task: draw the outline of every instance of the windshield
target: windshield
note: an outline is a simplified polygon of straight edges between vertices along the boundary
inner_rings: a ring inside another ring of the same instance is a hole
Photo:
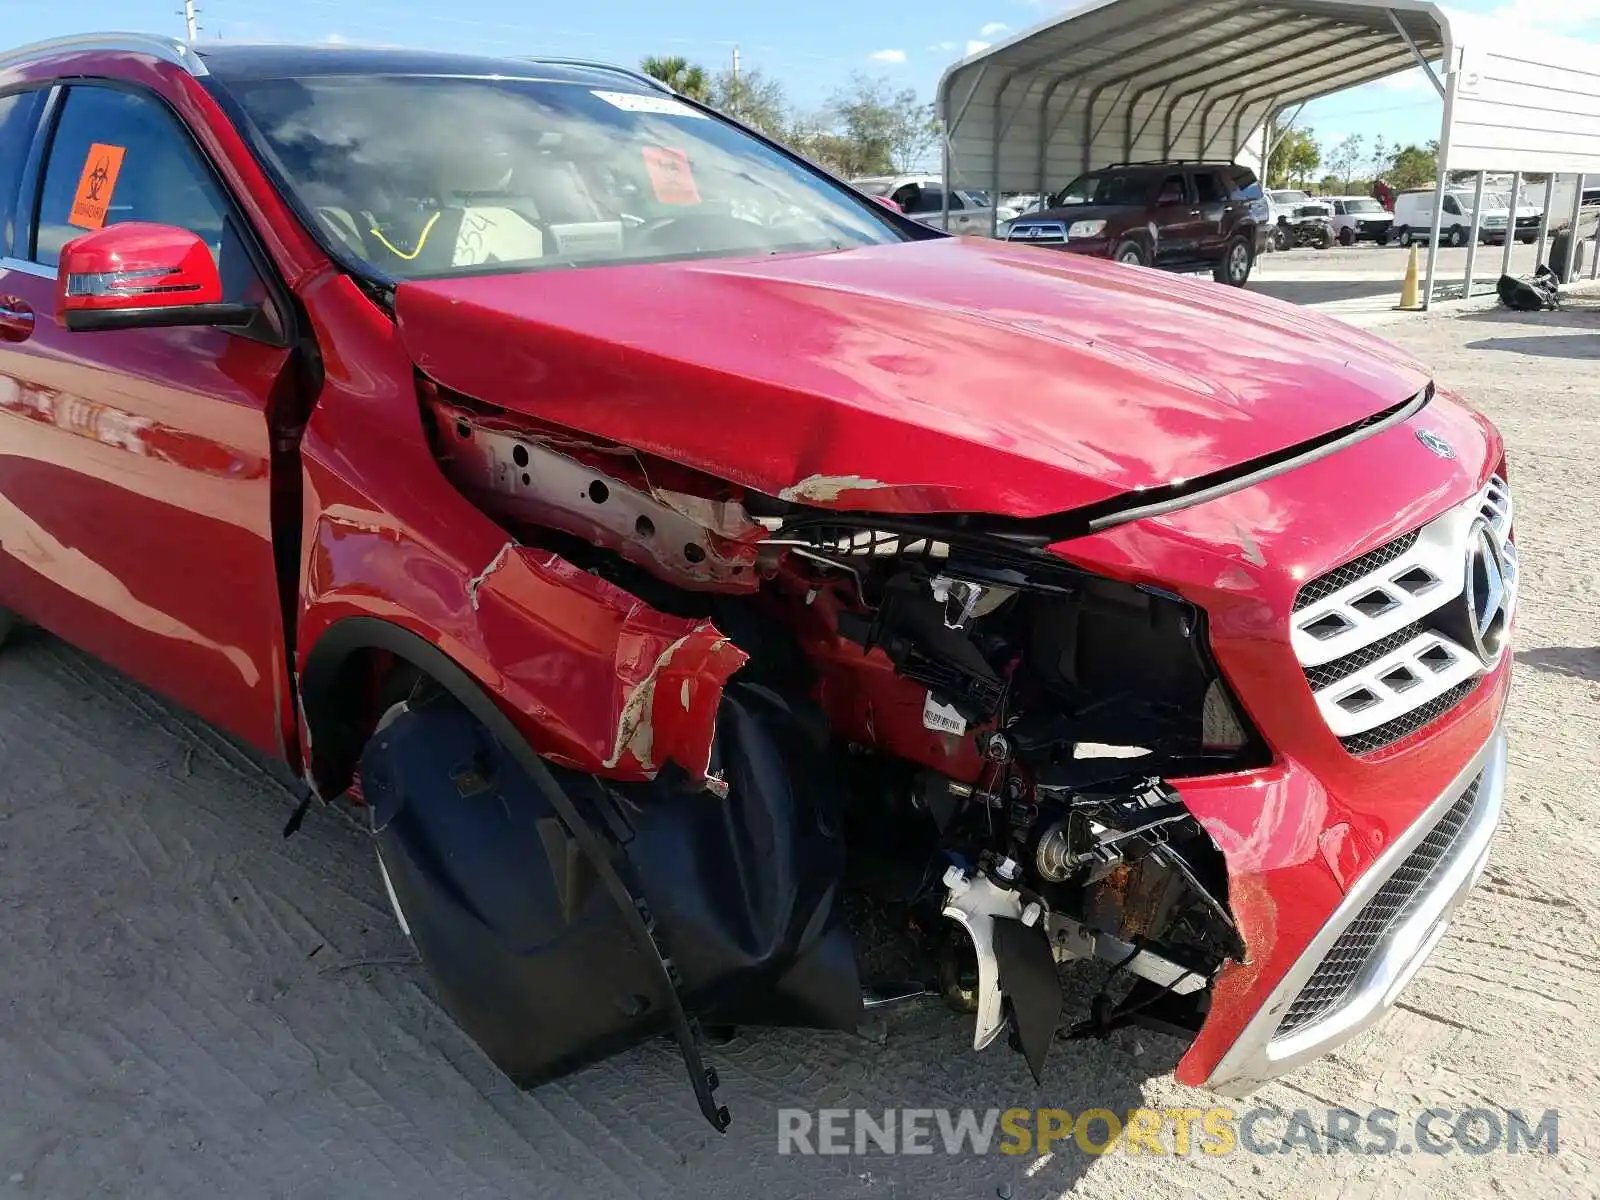
[[[1353,214],[1382,213],[1388,211],[1375,199],[1354,199],[1346,202],[1346,212]]]
[[[1106,171],[1083,176],[1072,182],[1054,198],[1053,205],[1057,207],[1076,205],[1136,206],[1143,204],[1149,193],[1151,176],[1144,173]]]
[[[1276,202],[1284,204],[1296,204],[1311,201],[1310,195],[1300,191],[1279,190],[1271,193],[1272,197]]]
[[[905,240],[876,205],[806,169],[758,140],[665,94],[606,90],[576,83],[447,77],[342,75],[291,79],[245,80],[231,85],[270,161],[309,218],[374,272],[398,279],[466,274],[510,267],[529,269],[846,248]]]

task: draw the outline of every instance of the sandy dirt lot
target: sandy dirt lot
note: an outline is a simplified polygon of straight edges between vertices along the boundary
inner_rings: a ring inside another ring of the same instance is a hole
[[[777,1154],[777,1108],[1206,1105],[1212,1098],[1171,1081],[1178,1043],[1143,1031],[1056,1046],[1039,1090],[1016,1054],[970,1052],[968,1024],[934,1004],[900,1010],[862,1036],[751,1031],[713,1053],[736,1124],[721,1138],[700,1120],[672,1047],[654,1044],[527,1095],[511,1088],[437,1007],[390,912],[360,823],[336,810],[314,812],[297,838],[279,837],[292,803],[249,753],[79,653],[39,633],[22,634],[0,656],[0,1197],[323,1197],[850,1197],[1574,1196],[1600,1192],[1600,863],[1595,850],[1600,756],[1600,312],[1544,316],[1489,313],[1419,319],[1385,331],[1438,366],[1441,377],[1499,420],[1511,447],[1525,583],[1511,720],[1513,769],[1506,819],[1485,880],[1393,1015],[1340,1052],[1260,1091],[1249,1103],[1280,1109],[1560,1108],[1559,1153],[1542,1155],[1124,1155],[795,1158]]]

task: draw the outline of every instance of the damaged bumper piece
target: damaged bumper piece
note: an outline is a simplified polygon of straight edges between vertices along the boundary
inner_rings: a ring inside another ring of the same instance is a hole
[[[1207,1086],[1235,1097],[1332,1049],[1382,1018],[1436,946],[1485,868],[1504,802],[1507,752],[1505,732],[1499,728],[1469,765],[1357,881],[1205,1081]]]

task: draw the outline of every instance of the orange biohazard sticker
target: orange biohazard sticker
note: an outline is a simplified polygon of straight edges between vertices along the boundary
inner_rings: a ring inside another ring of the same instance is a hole
[[[111,200],[125,153],[125,147],[94,142],[89,148],[68,218],[69,224],[96,231],[105,225]]]
[[[680,149],[652,146],[646,146],[642,151],[656,200],[668,205],[697,205],[702,202],[696,186],[687,153]]]

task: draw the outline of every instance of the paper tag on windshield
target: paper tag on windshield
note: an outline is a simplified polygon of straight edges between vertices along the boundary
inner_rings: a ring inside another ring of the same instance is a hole
[[[656,199],[664,205],[697,205],[702,202],[694,180],[688,155],[682,149],[646,145],[641,151]]]
[[[669,96],[619,92],[600,90],[593,90],[591,94],[616,108],[629,112],[698,118],[705,119],[705,114]]]
[[[922,717],[924,727],[931,731],[961,735],[967,731],[967,722],[958,711],[935,700],[930,691],[925,700]]]

